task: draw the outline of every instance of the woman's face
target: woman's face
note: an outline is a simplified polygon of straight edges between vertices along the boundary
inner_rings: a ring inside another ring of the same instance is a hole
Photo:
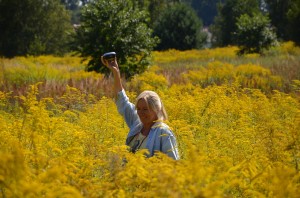
[[[137,112],[140,119],[144,126],[145,125],[151,125],[157,120],[157,116],[155,112],[149,107],[145,99],[141,98],[143,99],[138,100],[137,105]]]

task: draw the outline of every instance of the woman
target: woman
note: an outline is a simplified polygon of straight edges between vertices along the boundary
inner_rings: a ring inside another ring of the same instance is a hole
[[[146,155],[149,157],[153,156],[157,151],[163,152],[173,159],[178,160],[179,158],[177,147],[176,139],[174,135],[167,125],[161,121],[168,119],[164,107],[159,96],[155,92],[151,91],[145,91],[140,94],[137,98],[136,105],[132,104],[129,100],[122,85],[120,73],[118,65],[116,58],[109,60],[104,59],[102,55],[101,60],[104,65],[110,69],[113,74],[114,78],[114,89],[116,96],[116,104],[119,112],[123,117],[125,119],[126,123],[130,129],[126,141],[126,145],[130,146],[130,150],[134,153],[138,150],[143,149],[148,149],[149,153]]]

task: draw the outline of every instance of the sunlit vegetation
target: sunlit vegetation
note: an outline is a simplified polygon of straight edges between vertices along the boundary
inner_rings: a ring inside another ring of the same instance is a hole
[[[182,160],[175,161],[162,154],[146,159],[142,153],[130,154],[124,144],[128,129],[125,123],[117,112],[112,95],[112,79],[96,73],[84,72],[84,65],[78,57],[65,57],[61,58],[49,56],[35,57],[20,57],[12,59],[0,59],[0,181],[0,197],[279,197],[298,197],[300,193],[300,80],[300,50],[291,43],[286,43],[269,52],[264,58],[254,54],[238,58],[235,54],[236,47],[202,50],[153,52],[153,64],[146,72],[124,81],[129,97],[133,100],[141,90],[150,89],[158,92],[163,101],[169,116],[168,123],[176,135]]]

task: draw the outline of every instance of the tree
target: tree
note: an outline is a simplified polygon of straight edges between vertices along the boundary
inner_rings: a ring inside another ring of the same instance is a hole
[[[167,9],[171,6],[181,1],[182,0],[139,0],[140,4],[143,4],[145,9],[146,8],[149,11],[150,17],[149,25],[152,29],[156,22],[160,17],[162,13],[165,9]]]
[[[164,50],[168,49],[173,48],[180,50],[185,50],[190,49],[201,48],[204,43],[205,43],[206,39],[206,35],[202,32],[201,33],[202,27],[202,23],[192,8],[184,4],[177,3],[164,11],[154,26],[154,35],[160,37],[160,42],[156,49],[159,50]]]
[[[92,0],[60,0],[62,4],[64,4],[68,10],[76,10],[81,6],[83,6],[90,2]]]
[[[81,8],[91,1],[92,0],[60,0],[63,5],[65,5],[65,8],[70,11],[71,15],[71,20],[72,24],[79,24],[80,22],[80,16]]]
[[[167,9],[168,5],[166,1],[167,0],[154,0],[150,1],[148,8],[150,15],[150,27],[154,28],[153,27],[154,25],[163,11],[163,10]]]
[[[61,55],[68,51],[67,45],[68,39],[68,34],[72,29],[70,22],[70,18],[64,7],[60,4],[59,0],[0,0],[0,55],[8,57],[30,55],[50,54]]]
[[[235,38],[238,45],[240,47],[239,54],[256,53],[262,53],[264,49],[267,49],[276,43],[276,36],[275,32],[271,29],[270,25],[270,21],[268,17],[263,15],[264,14],[259,14],[252,16],[252,17],[246,14],[243,14],[238,18],[237,23],[237,31],[236,36]]]
[[[120,64],[120,70],[128,77],[145,70],[149,64],[149,56],[158,39],[152,38],[152,30],[147,25],[149,19],[147,11],[139,9],[139,6],[134,6],[133,1],[129,0],[122,0],[124,1],[114,0],[109,1],[101,0],[96,0],[86,5],[82,13],[80,26],[76,31],[76,32],[73,44],[73,49],[81,55],[82,57],[90,59],[87,66],[87,71],[96,71],[106,73],[108,72],[107,67],[101,66],[100,57],[103,53],[110,51],[115,51],[117,54],[118,60]]]
[[[291,4],[290,8],[287,13],[288,23],[288,28],[287,26],[288,32],[288,37],[289,39],[294,41],[297,45],[300,45],[300,0],[294,0]]]
[[[217,15],[217,6],[218,2],[224,2],[224,0],[192,0],[191,5],[196,11],[199,18],[200,18],[203,20],[203,24],[204,26],[208,26],[212,24],[215,16]]]
[[[276,32],[279,38],[284,41],[292,40],[296,42],[298,44],[300,44],[300,36],[299,38],[300,32],[300,1],[298,0],[265,0],[267,4],[267,6],[271,20],[272,26],[273,24],[276,28]]]
[[[276,32],[279,38],[283,39],[284,40],[288,40],[288,34],[287,30],[288,20],[287,13],[290,7],[291,1],[293,0],[275,0],[277,1],[271,0],[266,0],[267,6],[268,4],[268,9],[271,21],[271,22],[276,28]]]
[[[62,4],[64,4],[66,8],[66,9],[71,10],[77,10],[79,8],[81,1],[79,0],[60,0]]]
[[[233,33],[236,32],[237,28],[236,23],[239,17],[243,14],[248,14],[249,16],[253,16],[258,13],[260,12],[259,3],[257,0],[228,0],[223,3],[224,4],[219,4],[218,11],[218,15],[216,16],[214,25],[212,26],[213,40],[214,45],[219,46],[223,46],[232,45],[236,44],[235,39]]]

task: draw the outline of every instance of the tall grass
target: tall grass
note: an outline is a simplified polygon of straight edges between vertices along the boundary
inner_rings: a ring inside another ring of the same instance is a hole
[[[0,189],[0,197],[279,197],[299,197],[300,190],[300,82],[297,75],[285,74],[287,66],[299,71],[298,48],[288,43],[271,52],[276,55],[236,57],[233,52],[236,48],[232,47],[200,51],[194,50],[183,52],[173,50],[166,52],[154,52],[154,64],[144,73],[136,76],[124,83],[129,97],[133,100],[139,92],[148,89],[158,92],[162,99],[169,115],[168,124],[176,135],[181,158],[178,162],[160,153],[149,159],[144,157],[143,150],[132,155],[124,144],[128,129],[124,121],[117,112],[112,95],[112,79],[96,73],[88,73],[83,70],[84,64],[76,57],[20,57],[13,59],[1,59],[0,120]],[[273,65],[282,63],[287,65],[277,68]]]
[[[200,50],[180,51],[172,50],[165,52],[153,52],[154,60],[154,64],[160,66],[162,72],[170,82],[170,84],[176,83],[184,81],[181,74],[193,70],[199,70],[199,68],[205,68],[213,62],[218,61],[225,63],[231,64],[235,67],[241,65],[257,65],[270,70],[272,75],[282,77],[285,88],[284,89],[285,92],[290,92],[291,88],[290,84],[296,79],[300,79],[300,48],[296,46],[291,42],[287,42],[271,49],[261,56],[257,54],[252,54],[244,56],[237,56],[236,52],[239,48],[233,47]]]
[[[85,62],[82,62],[79,57],[65,56],[67,57],[40,56],[38,57],[17,57],[13,59],[1,59],[1,75],[0,83],[1,90],[13,92],[14,95],[24,94],[28,89],[30,85],[39,82],[43,82],[39,85],[41,89],[40,96],[43,97],[52,97],[61,96],[66,90],[67,85],[70,86],[75,87],[88,94],[92,94],[96,96],[101,97],[106,92],[110,92],[107,88],[108,80],[101,74],[93,72],[85,72]]]
[[[92,72],[85,72],[84,68],[86,64],[78,57],[68,56],[64,57],[42,56],[37,57],[19,57],[12,59],[1,58],[0,63],[0,68],[1,72],[0,77],[0,89],[4,91],[12,91],[14,95],[24,94],[28,89],[29,85],[42,81],[40,97],[52,97],[61,96],[66,90],[66,86],[75,87],[88,94],[93,94],[99,98],[105,95],[112,95],[110,87],[112,79],[103,77],[103,75]],[[229,64],[233,66],[233,69],[241,65],[255,65],[270,70],[270,76],[280,76],[282,79],[281,91],[288,92],[292,91],[292,85],[294,80],[300,79],[300,49],[291,42],[287,42],[278,47],[271,50],[264,56],[260,56],[256,54],[240,57],[235,54],[238,48],[233,47],[198,50],[181,51],[173,50],[162,52],[153,52],[153,63],[152,67],[156,68],[156,74],[162,74],[167,80],[169,85],[187,82],[186,74],[206,69],[219,62],[225,65]],[[203,82],[202,86],[210,85],[208,78],[207,82]],[[269,87],[274,88],[271,84]]]

